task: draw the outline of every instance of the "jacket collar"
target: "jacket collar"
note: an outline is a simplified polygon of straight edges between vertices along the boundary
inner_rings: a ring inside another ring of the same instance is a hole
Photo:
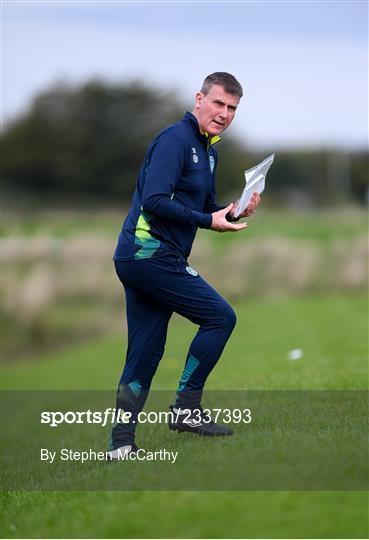
[[[203,143],[209,146],[213,145],[221,140],[221,137],[217,135],[213,136],[214,137],[209,137],[208,133],[201,134],[199,127],[198,121],[197,118],[190,112],[188,110],[184,116],[183,120],[188,121],[190,122],[194,129],[197,135]]]

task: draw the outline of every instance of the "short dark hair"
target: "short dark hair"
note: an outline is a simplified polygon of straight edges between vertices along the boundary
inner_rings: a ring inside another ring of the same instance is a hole
[[[243,95],[243,89],[241,85],[234,76],[226,72],[214,72],[206,77],[203,83],[201,88],[201,92],[205,95],[207,95],[213,85],[218,85],[222,86],[225,92],[231,94],[237,95],[241,98]]]

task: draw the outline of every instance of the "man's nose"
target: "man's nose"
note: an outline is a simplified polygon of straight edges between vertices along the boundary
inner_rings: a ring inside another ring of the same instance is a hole
[[[220,113],[220,116],[225,120],[227,120],[228,116],[229,113],[228,108],[226,105],[225,107],[223,107]]]

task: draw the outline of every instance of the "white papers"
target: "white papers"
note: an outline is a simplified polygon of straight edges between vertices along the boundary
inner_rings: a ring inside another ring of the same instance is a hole
[[[237,217],[246,209],[251,199],[253,193],[256,192],[260,194],[264,191],[265,185],[265,179],[268,171],[273,162],[275,154],[274,153],[259,164],[250,169],[245,172],[245,180],[246,184],[236,209],[234,216]]]

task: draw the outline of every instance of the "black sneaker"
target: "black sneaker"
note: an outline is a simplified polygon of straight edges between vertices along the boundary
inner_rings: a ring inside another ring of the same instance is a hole
[[[129,454],[136,453],[139,449],[135,443],[134,443],[130,445],[121,446],[117,448],[113,448],[110,444],[106,454],[107,458],[108,461],[122,460],[126,459]]]
[[[200,436],[229,436],[233,435],[233,431],[229,428],[215,423],[208,414],[204,412],[201,406],[190,409],[181,409],[171,405],[170,409],[172,413],[168,424],[170,430],[180,432],[188,432],[196,434]]]

